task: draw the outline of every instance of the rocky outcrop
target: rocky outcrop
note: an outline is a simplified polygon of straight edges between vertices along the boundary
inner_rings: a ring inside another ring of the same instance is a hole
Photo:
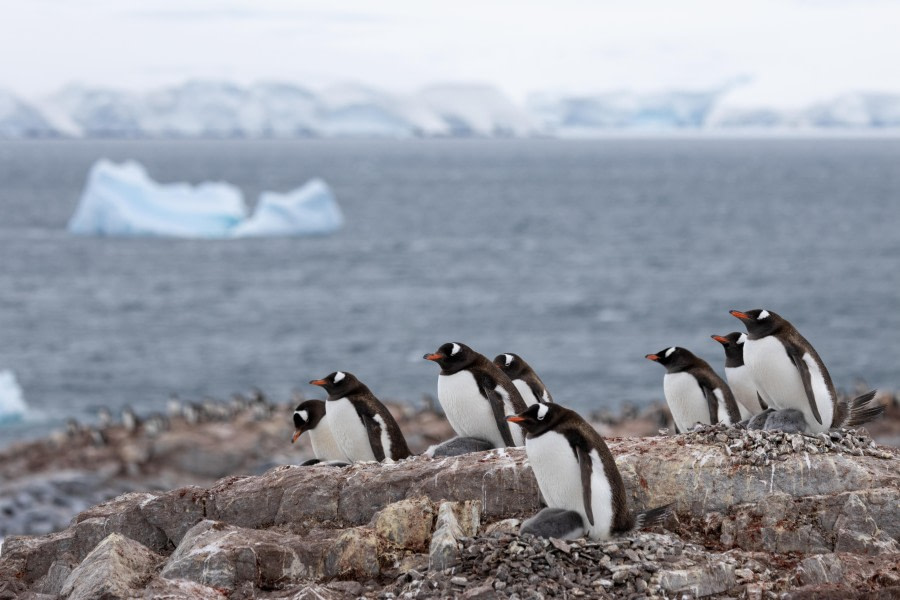
[[[350,594],[369,595],[390,588],[394,593],[425,597],[456,593],[477,597],[514,594],[512,581],[482,568],[528,569],[550,593],[579,589],[584,593],[733,594],[858,582],[858,590],[899,585],[900,495],[900,451],[877,449],[878,455],[850,455],[837,448],[812,454],[801,446],[766,464],[751,464],[729,449],[738,438],[751,447],[758,432],[709,431],[704,434],[608,441],[624,478],[632,510],[674,502],[678,518],[668,533],[654,537],[630,536],[597,545],[517,538],[514,523],[541,508],[538,490],[523,449],[508,449],[435,460],[421,455],[395,464],[358,464],[348,468],[278,466],[259,476],[225,478],[210,488],[187,487],[164,493],[128,494],[79,514],[67,530],[37,538],[9,537],[0,557],[0,598],[53,592],[98,555],[128,590],[141,572],[145,589],[167,590],[177,599],[185,586],[201,586],[205,594],[227,593],[234,597],[313,597],[342,592],[336,581],[344,580],[361,586]],[[132,555],[160,558],[158,566],[125,568],[124,561],[110,561],[110,545]],[[575,555],[605,560],[602,572],[589,570]]]

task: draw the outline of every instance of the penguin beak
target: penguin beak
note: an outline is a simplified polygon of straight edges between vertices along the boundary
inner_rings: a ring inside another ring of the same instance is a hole
[[[522,417],[515,415],[511,415],[513,416],[508,416],[506,417],[506,421],[514,423],[520,423],[525,421],[526,419]]]
[[[739,319],[744,320],[750,320],[750,318],[747,314],[740,311],[734,310],[730,310],[732,311],[729,311],[731,315]]]
[[[422,357],[426,360],[433,361],[437,361],[444,358],[444,355],[443,355],[439,353],[434,353],[430,354],[427,354]]]
[[[309,383],[312,385],[320,386],[324,386],[328,383],[326,380],[322,379],[317,379],[319,380],[311,380]]]
[[[657,361],[659,360],[659,356],[655,354],[648,354],[644,356],[646,357],[645,358],[650,360],[653,361]]]
[[[726,338],[722,336],[716,335],[712,335],[711,338],[723,344],[728,344],[729,340]]]
[[[293,435],[292,437],[291,444],[295,443],[298,438],[302,435],[303,431],[299,430],[296,430]]]

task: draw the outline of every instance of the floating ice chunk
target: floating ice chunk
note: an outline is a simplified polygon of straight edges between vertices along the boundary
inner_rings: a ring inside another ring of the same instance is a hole
[[[343,217],[330,187],[321,179],[313,179],[301,187],[285,194],[270,192],[263,192],[253,215],[234,229],[232,234],[236,237],[283,236],[321,234],[332,233],[340,229],[343,224]]]
[[[92,168],[78,208],[68,224],[69,232],[84,235],[203,237],[212,238],[228,236],[231,229],[246,218],[247,210],[240,190],[227,183],[203,183],[197,186],[182,183],[170,184],[159,184],[149,177],[142,165],[131,161],[118,165],[106,160],[99,160]]]
[[[193,238],[225,238],[325,234],[337,231],[343,225],[343,218],[332,191],[325,182],[315,179],[289,193],[262,192],[255,214],[249,219],[240,189],[226,183],[205,183],[195,186],[183,183],[160,184],[151,179],[141,165],[135,162],[128,162],[118,165],[106,160],[100,160],[92,168],[78,208],[68,224],[69,232],[82,235],[119,236],[163,236]]]
[[[22,390],[17,381],[13,372],[8,370],[0,371],[0,424],[7,422],[12,422],[22,420],[25,414],[27,407],[25,403]]]

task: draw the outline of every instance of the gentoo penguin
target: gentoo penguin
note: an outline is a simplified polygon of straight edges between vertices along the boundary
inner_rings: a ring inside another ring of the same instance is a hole
[[[552,397],[544,384],[528,363],[516,354],[510,353],[497,355],[493,362],[508,376],[520,393],[527,406],[540,402],[553,403]]]
[[[656,354],[649,354],[644,357],[664,366],[667,371],[664,377],[664,393],[678,431],[683,432],[690,430],[696,423],[709,424],[723,423],[734,424],[740,420],[740,414],[734,397],[728,386],[713,370],[708,363],[684,348],[678,347],[670,347]]]
[[[310,384],[323,387],[328,393],[326,405],[326,419],[337,445],[351,462],[368,461],[398,461],[411,455],[401,430],[389,411],[372,393],[369,389],[352,374],[347,372],[337,371],[322,379],[312,380]]]
[[[765,402],[776,409],[795,409],[802,413],[807,431],[814,433],[824,432],[833,427],[855,427],[879,417],[885,411],[883,406],[870,404],[874,397],[874,390],[850,401],[839,401],[829,373],[817,352],[790,322],[773,312],[763,309],[745,311],[733,310],[729,313],[742,321],[747,328],[748,336],[744,346],[744,360]]]
[[[741,420],[746,420],[768,408],[766,404],[761,398],[749,369],[743,362],[743,345],[746,340],[746,335],[738,332],[732,332],[725,336],[714,335],[710,337],[723,345],[726,358],[725,367],[725,375],[729,386],[737,402]]]
[[[295,442],[305,432],[309,432],[309,436],[316,461],[305,461],[304,465],[330,461],[350,462],[335,440],[330,427],[326,418],[326,404],[323,400],[312,399],[300,403],[296,408],[293,414],[293,420],[295,428],[291,443]]]
[[[438,399],[450,424],[460,437],[475,438],[489,442],[496,448],[511,446],[521,446],[525,441],[520,428],[510,428],[504,416],[525,411],[526,405],[518,390],[506,374],[486,357],[462,343],[444,343],[435,353],[425,355],[424,359],[436,362],[442,368],[438,380]]]
[[[671,505],[634,515],[629,512],[624,484],[613,457],[600,434],[575,412],[559,405],[538,403],[529,407],[518,415],[507,416],[507,421],[516,424],[526,432],[525,448],[528,459],[548,508],[537,515],[525,532],[539,532],[541,516],[547,514],[546,521],[562,518],[564,522],[571,520],[568,514],[559,510],[576,512],[581,516],[584,534],[593,539],[605,539],[614,533],[623,533],[633,529],[663,522],[668,517]],[[551,509],[558,509],[555,516]]]

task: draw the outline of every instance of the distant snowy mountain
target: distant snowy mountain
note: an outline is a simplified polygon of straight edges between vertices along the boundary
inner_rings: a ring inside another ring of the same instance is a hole
[[[409,95],[399,95],[357,84],[334,86],[317,92],[292,84],[273,82],[245,86],[215,81],[189,81],[182,84],[143,93],[71,85],[48,97],[28,101],[0,89],[0,138],[69,137],[104,138],[216,138],[377,137],[392,138],[431,137],[466,137],[587,136],[619,131],[722,130],[747,129],[871,129],[900,127],[900,94],[853,92],[786,106],[770,106],[759,100],[762,96],[743,80],[711,90],[640,93],[623,91],[591,94],[540,93],[531,95],[523,108],[496,89],[486,85],[456,84],[435,85]]]

